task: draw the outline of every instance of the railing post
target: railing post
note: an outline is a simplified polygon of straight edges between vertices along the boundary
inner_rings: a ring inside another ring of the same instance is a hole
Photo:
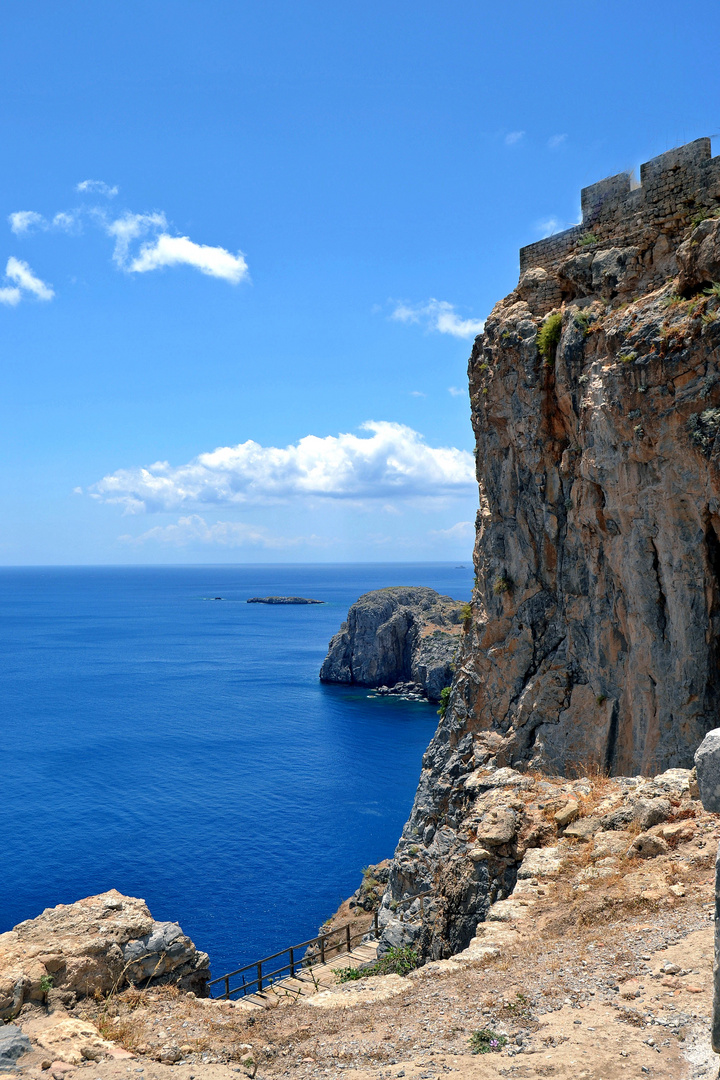
[[[225,993],[224,998],[229,999],[230,992],[229,987],[229,976],[225,976],[224,983],[225,981]]]
[[[290,965],[291,977],[295,976],[294,952],[294,949],[291,947],[289,951],[290,955]]]
[[[351,940],[350,923],[346,923],[346,940],[347,950],[349,954],[351,951]]]
[[[379,937],[378,912],[377,908],[374,913],[374,928],[376,940]]]
[[[325,962],[325,939],[323,935],[319,939],[320,948],[321,962],[323,965]]]
[[[262,964],[260,961],[257,965],[258,977],[258,992],[262,991]]]

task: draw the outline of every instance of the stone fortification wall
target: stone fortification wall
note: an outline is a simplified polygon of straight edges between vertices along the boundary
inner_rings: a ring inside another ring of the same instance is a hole
[[[581,252],[589,254],[614,246],[634,246],[645,251],[652,248],[662,235],[661,253],[673,247],[673,242],[695,218],[715,209],[720,201],[720,156],[712,158],[710,138],[701,138],[650,160],[641,166],[639,186],[633,186],[632,174],[625,172],[581,189],[582,223],[520,249],[521,292],[524,275],[529,271],[548,271],[549,279],[535,282],[536,296],[547,310],[565,298],[563,289],[552,277],[566,259]]]

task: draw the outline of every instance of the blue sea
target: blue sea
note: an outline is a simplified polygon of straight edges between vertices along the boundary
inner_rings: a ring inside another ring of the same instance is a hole
[[[321,685],[317,676],[329,642],[353,601],[370,589],[400,584],[428,585],[459,600],[469,599],[473,573],[470,561],[463,567],[440,564],[137,567],[0,569],[0,708],[0,788],[4,818],[0,841],[0,933],[49,907],[113,888],[146,900],[155,919],[176,921],[210,957],[214,976],[309,937],[358,885],[362,866],[391,855],[413,801],[423,753],[437,725],[435,705],[370,697],[363,688]],[[324,606],[248,606],[246,598],[273,594],[306,596],[326,601]]]

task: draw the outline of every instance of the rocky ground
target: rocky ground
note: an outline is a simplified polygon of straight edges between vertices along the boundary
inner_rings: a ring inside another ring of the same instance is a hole
[[[514,887],[505,899],[495,899],[466,948],[450,959],[430,962],[404,978],[394,975],[364,978],[297,1002],[271,995],[265,1010],[207,1000],[172,985],[101,992],[68,1005],[29,1000],[0,1034],[7,1037],[28,1040],[30,1050],[16,1060],[19,1076],[101,1080],[221,1078],[256,1073],[258,1077],[345,1077],[362,1080],[402,1077],[429,1080],[452,1075],[482,1080],[499,1077],[552,1077],[558,1080],[609,1080],[647,1077],[687,1080],[716,1078],[718,1067],[709,1045],[714,895],[713,870],[719,831],[717,817],[703,812],[688,772],[678,770],[654,780],[525,777],[520,799],[516,788],[494,790],[496,823],[520,801],[526,821],[536,821],[535,845],[525,847]],[[488,827],[471,849],[478,864],[502,858]],[[473,1054],[469,1040],[476,1031],[487,1031],[500,1045],[486,1054]],[[354,899],[356,913],[361,898],[371,905],[378,886],[365,883]],[[438,909],[427,908],[424,918],[439,918]]]

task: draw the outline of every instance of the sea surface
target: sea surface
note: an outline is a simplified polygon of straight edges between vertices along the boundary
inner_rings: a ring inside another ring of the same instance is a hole
[[[367,590],[393,585],[428,585],[459,600],[469,600],[473,573],[470,561],[463,567],[441,564],[137,567],[0,569],[0,800],[0,933],[49,907],[113,888],[146,900],[155,919],[175,921],[210,956],[213,976],[308,938],[359,884],[361,867],[391,855],[412,804],[424,752],[437,724],[435,705],[369,697],[367,689],[322,685],[317,676],[331,636],[338,630],[350,604]],[[300,595],[327,601],[323,606],[247,605],[248,596]]]

